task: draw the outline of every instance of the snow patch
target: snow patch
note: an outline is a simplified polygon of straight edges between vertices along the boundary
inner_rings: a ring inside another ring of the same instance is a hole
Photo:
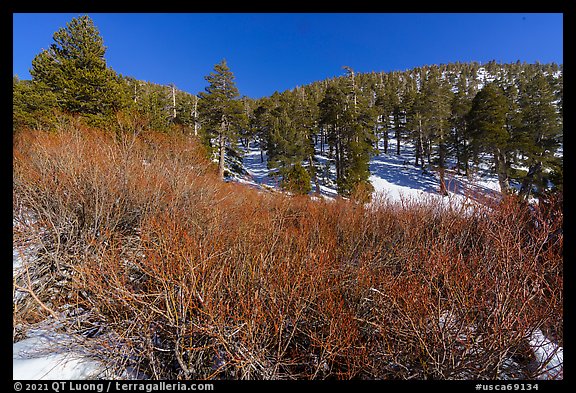
[[[34,332],[27,338],[13,344],[13,379],[28,380],[70,380],[91,379],[103,376],[104,372],[104,367],[99,361],[95,360],[78,350],[69,336],[42,330]]]
[[[530,336],[529,344],[536,358],[535,363],[536,370],[538,374],[537,379],[542,380],[550,380],[563,379],[563,348],[554,343],[547,338],[540,329],[535,329]]]

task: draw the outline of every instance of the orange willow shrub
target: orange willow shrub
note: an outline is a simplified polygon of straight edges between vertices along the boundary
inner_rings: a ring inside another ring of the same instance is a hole
[[[112,135],[78,125],[60,133],[20,132],[15,136],[13,144],[13,211],[22,239],[34,237],[35,247],[39,249],[35,271],[30,271],[32,281],[38,281],[42,287],[53,288],[66,292],[61,286],[62,278],[72,275],[71,267],[90,256],[96,259],[113,234],[136,238],[142,218],[168,204],[167,196],[172,192],[186,188],[193,190],[189,185],[195,182],[206,182],[213,169],[198,145],[178,136],[168,136],[152,133],[138,136],[133,134]],[[63,296],[46,296],[48,291],[42,291],[41,300],[57,303]]]
[[[532,208],[510,197],[492,206],[474,207],[467,213],[429,201],[363,205],[342,199],[321,201],[253,190],[241,185],[220,182],[198,145],[182,137],[144,134],[118,140],[88,129],[70,133],[24,135],[14,145],[14,203],[31,211],[44,229],[42,262],[58,264],[68,275],[59,297],[45,304],[56,309],[67,303],[87,311],[82,325],[103,327],[93,339],[101,353],[104,347],[111,367],[136,369],[150,378],[305,379],[339,378],[428,379],[530,378],[534,372],[526,337],[537,327],[562,344],[562,209],[554,200],[548,206]],[[62,281],[57,273],[43,288]]]

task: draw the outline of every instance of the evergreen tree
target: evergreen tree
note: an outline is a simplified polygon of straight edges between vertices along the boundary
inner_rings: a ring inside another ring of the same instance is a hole
[[[471,141],[475,152],[486,151],[492,153],[494,161],[494,167],[497,174],[501,190],[504,193],[509,191],[509,176],[510,164],[506,157],[511,147],[512,140],[506,126],[508,102],[501,88],[494,83],[489,83],[480,90],[473,99],[471,109],[468,116],[468,121],[470,128]]]
[[[343,177],[344,159],[343,147],[344,143],[344,128],[346,123],[344,117],[346,98],[342,89],[335,84],[331,84],[327,88],[323,99],[319,104],[320,117],[319,118],[320,125],[325,129],[328,143],[334,152],[334,160],[336,172],[336,177],[337,181]]]
[[[320,186],[317,174],[320,170],[319,165],[315,157],[315,143],[318,126],[318,106],[314,99],[313,92],[308,92],[304,87],[297,87],[294,92],[293,107],[292,111],[294,120],[301,130],[299,134],[302,139],[302,152],[304,157],[304,161],[307,161],[307,167],[308,173],[315,185],[317,193],[320,193]]]
[[[254,104],[253,100],[246,96],[244,96],[240,99],[242,107],[242,112],[240,124],[240,131],[239,131],[241,143],[246,148],[250,148],[250,142],[255,136],[253,132],[254,130],[250,125],[253,114],[253,108]]]
[[[369,182],[370,172],[369,164],[370,159],[374,152],[374,147],[376,143],[375,126],[378,116],[378,111],[373,94],[373,90],[368,87],[361,77],[354,78],[354,74],[351,68],[346,71],[348,71],[348,80],[352,82],[349,86],[353,90],[348,92],[349,102],[351,96],[353,101],[353,105],[349,104],[347,109],[351,112],[349,118],[351,123],[349,126],[347,163],[346,168],[345,175],[340,188],[343,194],[358,197],[358,194],[362,194],[361,199],[364,203],[374,190],[373,185]]]
[[[449,84],[442,78],[438,67],[434,66],[429,69],[427,77],[422,82],[422,98],[423,103],[422,114],[428,137],[428,143],[427,152],[430,162],[430,157],[433,148],[432,143],[436,148],[436,156],[434,162],[438,169],[440,180],[440,193],[446,195],[447,191],[444,177],[445,173],[447,153],[447,141],[450,128],[449,128],[451,92]]]
[[[198,121],[198,97],[189,93],[180,90],[174,85],[162,85],[150,82],[141,81],[131,77],[120,76],[122,95],[121,93],[123,111],[137,115],[144,128],[165,132],[175,129],[185,133],[197,135],[199,126]]]
[[[452,131],[450,140],[456,161],[456,169],[458,173],[464,168],[464,175],[468,175],[470,154],[467,115],[470,110],[472,101],[473,95],[469,88],[467,75],[462,71],[457,79],[456,86],[456,90],[451,103],[451,112],[450,123]]]
[[[225,59],[214,66],[214,71],[204,78],[210,83],[205,89],[206,91],[199,94],[200,99],[199,104],[201,122],[205,131],[205,140],[210,147],[215,146],[217,151],[219,172],[220,177],[224,179],[225,161],[226,149],[235,149],[242,121],[243,110],[241,101],[239,99],[239,92],[234,81],[234,76],[228,67]]]
[[[149,128],[158,131],[166,131],[172,119],[170,111],[171,102],[168,89],[164,86],[156,84],[147,83],[144,88],[144,93],[140,105],[141,112],[148,118]]]
[[[253,112],[253,116],[250,118],[249,125],[252,129],[252,134],[257,141],[260,148],[261,162],[264,162],[264,157],[263,155],[264,151],[268,149],[268,137],[273,127],[272,104],[273,106],[272,100],[267,97],[259,99]]]
[[[381,134],[383,141],[383,151],[386,155],[388,152],[389,130],[397,125],[391,118],[399,112],[400,103],[399,90],[400,81],[399,80],[399,74],[395,72],[382,75],[381,73],[376,94],[376,106],[380,112]]]
[[[511,80],[506,82],[500,82],[499,84],[502,89],[507,100],[506,127],[507,132],[510,137],[509,146],[507,150],[507,156],[510,163],[509,172],[509,177],[514,180],[521,179],[525,176],[525,171],[517,168],[524,166],[522,159],[521,146],[522,144],[520,132],[521,126],[521,114],[519,104],[519,92],[516,85],[517,81],[515,80]]]
[[[555,97],[549,83],[541,71],[530,77],[522,87],[520,98],[520,115],[521,123],[518,135],[518,144],[524,158],[523,162],[528,168],[528,172],[523,180],[520,195],[528,196],[534,183],[540,191],[547,186],[548,177],[545,169],[556,171],[560,170],[561,160],[554,155],[560,144],[562,128],[560,115],[554,104]]]
[[[407,114],[406,110],[406,106],[410,102],[404,102],[404,98],[410,99],[410,96],[405,96],[404,93],[406,90],[406,86],[407,80],[403,78],[402,85],[403,85],[400,89],[396,94],[399,99],[396,103],[394,107],[393,113],[394,125],[396,144],[396,155],[400,155],[401,149],[401,145],[402,139],[406,132]]]
[[[49,128],[54,121],[54,112],[57,107],[56,97],[52,92],[46,89],[42,90],[40,86],[32,81],[20,80],[15,75],[13,78],[13,132],[21,128],[26,127],[39,130],[45,128]]]
[[[67,27],[59,29],[53,36],[54,42],[48,50],[44,50],[33,59],[31,72],[34,82],[42,89],[47,89],[55,95],[58,105],[63,111],[74,114],[81,114],[96,117],[108,116],[115,112],[122,105],[120,82],[116,73],[107,67],[104,55],[106,50],[101,37],[91,18],[87,16],[82,16],[67,23]]]
[[[300,163],[296,163],[285,170],[281,184],[282,188],[295,194],[300,195],[304,195],[308,194],[311,190],[311,178],[308,172]]]
[[[195,133],[194,130],[196,126],[197,118],[197,113],[196,115],[198,97],[182,91],[176,90],[176,118],[174,119],[174,123],[184,126],[187,130],[187,133],[197,135],[197,127]]]
[[[348,78],[340,80],[339,84],[332,85],[327,88],[323,100],[319,103],[320,115],[320,124],[327,128],[329,142],[335,151],[336,178],[339,195],[350,196],[358,187],[365,188],[372,188],[368,180],[370,175],[369,168],[369,161],[375,139],[373,132],[377,110],[375,106],[370,106],[370,102],[365,95],[360,96],[352,70],[348,69]]]
[[[297,113],[302,112],[301,101],[297,99],[297,94],[286,92],[275,96],[275,107],[271,112],[271,123],[268,128],[266,145],[268,154],[268,168],[273,169],[278,168],[278,173],[282,178],[282,187],[294,193],[310,192],[310,174],[303,174],[304,168],[301,163],[308,161],[313,152],[313,147],[310,140],[309,131],[304,124],[309,120],[298,118]],[[308,187],[302,186],[307,181]]]
[[[415,147],[415,166],[419,166],[423,169],[425,165],[424,156],[425,149],[424,148],[424,144],[426,136],[423,121],[424,106],[423,95],[416,90],[409,90],[410,98],[408,98],[410,103],[407,107],[407,127],[410,131],[410,137]]]

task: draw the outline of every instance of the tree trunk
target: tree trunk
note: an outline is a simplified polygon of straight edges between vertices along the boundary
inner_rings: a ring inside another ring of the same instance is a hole
[[[383,143],[384,153],[387,154],[388,152],[388,130],[386,126],[383,133]]]
[[[336,179],[339,180],[340,178],[341,173],[340,172],[341,168],[340,163],[340,143],[339,138],[338,138],[335,145],[335,154],[336,174]]]
[[[313,159],[311,155],[309,157],[309,163],[311,171],[313,174],[313,181],[315,185],[316,190],[315,193],[319,195],[321,194],[321,191],[319,182],[317,174],[315,169],[313,166]]]
[[[445,196],[449,194],[448,193],[445,182],[445,147],[443,139],[444,139],[442,130],[440,132],[439,155],[439,164],[440,186],[440,193]]]
[[[194,135],[197,136],[198,134],[198,114],[197,110],[198,102],[198,98],[197,96],[193,96],[195,97],[194,108],[194,114],[193,118],[194,124]]]
[[[219,136],[219,177],[224,180],[225,157],[225,133],[226,127],[227,125],[226,120],[223,115],[222,117],[221,128]]]
[[[502,153],[500,149],[496,149],[494,153],[494,157],[496,170],[501,191],[503,194],[508,193],[510,188],[509,185],[509,181],[507,172],[506,167],[505,157],[503,153]]]
[[[221,133],[220,136],[219,144],[218,148],[220,157],[218,161],[218,174],[220,175],[220,179],[224,179],[224,149],[225,151],[224,142],[224,137]]]
[[[463,139],[463,146],[462,144],[463,152],[464,174],[468,178],[470,174],[469,167],[469,149],[465,139]]]
[[[527,198],[530,194],[534,180],[534,176],[541,171],[542,165],[542,161],[537,162],[537,163],[530,165],[528,172],[526,176],[523,180],[519,194],[523,198]]]
[[[176,100],[175,85],[173,84],[171,84],[172,92],[172,100],[173,104],[172,107],[173,111],[172,118],[173,120],[176,119],[177,115],[176,110]]]
[[[461,155],[459,147],[459,139],[457,134],[456,136],[454,146],[454,152],[456,159],[456,172],[459,176],[460,175],[461,163]]]
[[[419,142],[419,146],[420,160],[421,168],[423,168],[425,166],[424,161],[424,143],[422,135],[421,128],[419,130],[419,136],[418,140]]]
[[[417,139],[417,143],[415,151],[415,167],[416,165],[417,167],[420,160],[420,165],[422,169],[424,166],[423,154],[422,135],[422,123],[420,118],[419,121]]]
[[[440,187],[440,194],[444,196],[448,195],[448,193],[445,182],[445,168],[442,166],[439,167]]]

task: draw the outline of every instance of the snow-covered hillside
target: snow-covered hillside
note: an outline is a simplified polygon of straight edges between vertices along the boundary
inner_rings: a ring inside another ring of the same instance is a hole
[[[488,170],[488,165],[484,165],[486,169],[472,175],[468,178],[453,171],[447,170],[445,174],[445,181],[450,194],[443,198],[439,193],[439,175],[430,169],[423,171],[420,167],[414,166],[414,148],[409,144],[402,144],[401,149],[401,154],[397,156],[394,149],[389,149],[388,154],[383,153],[383,146],[380,146],[380,153],[372,157],[370,161],[370,181],[374,187],[374,199],[398,202],[405,200],[412,200],[437,198],[449,203],[463,203],[474,200],[480,196],[487,198],[497,198],[500,194],[499,184],[495,175]],[[255,144],[244,151],[243,165],[247,175],[243,176],[235,176],[233,180],[253,186],[268,189],[280,190],[279,186],[280,180],[271,175],[272,171],[267,168],[266,152],[261,152],[258,146]],[[334,168],[332,164],[329,172],[318,174],[321,196],[328,198],[333,198],[337,196]],[[318,154],[314,157],[319,162],[321,167],[325,167],[328,160],[326,156]],[[390,146],[395,146],[397,142],[393,138],[389,140]],[[312,183],[312,190],[315,191],[315,185]]]

